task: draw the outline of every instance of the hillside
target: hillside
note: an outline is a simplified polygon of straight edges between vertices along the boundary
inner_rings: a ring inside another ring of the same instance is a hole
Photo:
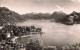
[[[56,10],[55,13],[54,11],[50,17],[51,18],[55,20],[55,22],[61,22],[65,17],[66,19],[67,14],[61,11],[57,12]]]
[[[2,24],[9,23],[13,23],[22,21],[24,19],[21,17],[22,16],[17,13],[8,9],[9,8],[4,7],[0,7],[0,26]]]
[[[69,24],[80,24],[80,13],[73,11],[72,13],[66,16],[67,17],[62,20],[64,22],[62,23]]]

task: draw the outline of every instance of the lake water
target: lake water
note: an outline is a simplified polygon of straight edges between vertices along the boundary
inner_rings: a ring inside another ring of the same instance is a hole
[[[30,21],[26,21],[22,23],[19,23],[16,25],[21,26],[29,26],[33,25],[37,27],[41,27],[43,32],[45,33],[41,35],[39,34],[33,34],[32,38],[37,38],[42,40],[43,44],[48,45],[58,45],[62,46],[60,45],[71,44],[80,43],[80,24],[70,25],[66,25],[58,23],[52,22],[51,22],[48,20],[28,20]]]

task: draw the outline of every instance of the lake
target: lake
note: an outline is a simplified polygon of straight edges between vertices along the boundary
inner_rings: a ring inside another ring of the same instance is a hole
[[[70,25],[66,25],[58,23],[52,22],[48,20],[30,20],[26,21],[22,23],[19,23],[16,25],[21,26],[29,26],[33,25],[37,27],[41,27],[43,32],[45,33],[41,35],[39,34],[34,34],[33,33],[32,38],[42,39],[40,40],[42,41],[44,45],[53,45],[51,46],[55,45],[59,46],[63,45],[70,44],[80,43],[80,24]]]

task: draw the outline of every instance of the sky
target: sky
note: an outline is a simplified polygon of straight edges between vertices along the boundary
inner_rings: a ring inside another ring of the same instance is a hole
[[[47,13],[53,13],[55,11],[62,11],[68,14],[72,12],[73,11],[75,11],[80,12],[80,0],[0,0],[0,6],[4,7],[2,6],[9,8],[9,9],[14,11],[20,14],[30,13],[31,12],[35,12],[39,13],[40,12],[45,13],[49,12]]]

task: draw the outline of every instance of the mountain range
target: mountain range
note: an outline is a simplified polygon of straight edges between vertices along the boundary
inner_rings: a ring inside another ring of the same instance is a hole
[[[35,20],[42,20],[40,19],[49,20],[55,20],[53,21],[58,22],[66,24],[79,24],[80,22],[80,13],[73,11],[72,13],[68,14],[65,13],[61,11],[58,12],[56,11],[51,14],[52,13],[29,13],[21,15],[13,11],[8,9],[9,8],[4,7],[0,7],[0,25],[7,23],[13,23],[11,24],[18,22],[20,22],[32,19]]]
[[[70,24],[68,25],[72,24],[70,25],[75,24],[79,24],[80,22],[80,13],[73,11],[72,13],[68,14],[65,13],[61,11],[58,12],[56,11],[51,14],[49,13],[30,13],[22,15],[25,19],[25,20],[32,19],[39,20],[43,19],[50,20],[55,20],[53,21],[63,23],[66,24]]]
[[[29,19],[33,19],[37,20],[38,18],[38,20],[45,19],[47,20],[54,19],[57,21],[61,20],[67,16],[67,14],[61,11],[60,12],[54,11],[56,12],[51,13],[53,14],[49,13],[30,13],[24,14],[22,15],[26,21],[26,18],[28,20]]]

